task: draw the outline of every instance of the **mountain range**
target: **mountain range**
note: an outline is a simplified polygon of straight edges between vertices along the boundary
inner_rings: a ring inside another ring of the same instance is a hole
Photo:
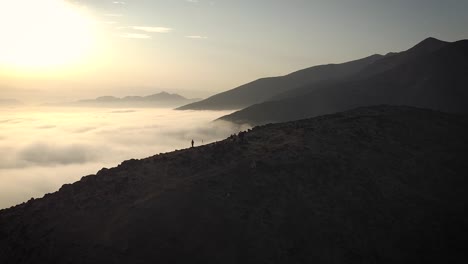
[[[276,95],[301,86],[312,83],[319,83],[323,81],[339,79],[353,75],[382,57],[381,55],[373,55],[362,59],[341,64],[333,64],[316,66],[301,70],[284,76],[278,77],[263,78],[240,86],[222,93],[217,94],[199,102],[192,103],[178,108],[178,110],[235,110],[266,101]]]
[[[466,260],[468,249],[467,230],[468,182],[465,177],[468,166],[468,116],[408,107],[374,106],[304,120],[261,126],[219,142],[158,155],[139,160],[128,160],[114,168],[100,170],[97,174],[84,177],[78,182],[62,186],[58,192],[0,211],[0,263],[295,263],[460,263]]]
[[[180,95],[176,94],[171,94],[163,91],[159,93],[146,96],[127,96],[122,98],[111,96],[103,96],[93,99],[82,100],[74,102],[60,104],[60,106],[81,106],[104,107],[175,107],[200,100],[201,99],[188,99]]]
[[[232,122],[259,125],[221,141],[144,158],[128,160],[113,168],[105,168],[72,184],[65,184],[58,191],[0,211],[0,263],[247,263],[461,263],[468,258],[468,198],[466,174],[468,170],[468,39],[451,43],[429,38],[406,51],[372,56],[342,64],[316,66],[284,76],[261,79],[178,109],[243,109],[221,118]],[[75,106],[161,106],[168,102],[181,102],[188,99],[165,92],[147,97],[132,96],[121,98],[109,96],[75,102]]]
[[[398,53],[390,53],[384,56],[376,55],[360,60],[343,64],[313,67],[303,71],[299,71],[315,80],[300,84],[296,82],[282,82],[280,91],[271,85],[271,93],[268,87],[263,87],[263,98],[252,103],[245,101],[249,106],[220,119],[238,123],[248,123],[253,125],[294,120],[347,110],[356,107],[383,104],[415,106],[450,112],[468,113],[468,88],[468,40],[463,40],[452,43],[438,40],[434,38],[428,38],[408,50]],[[213,100],[223,95],[241,92],[239,88],[234,89],[198,102],[177,109],[212,109]],[[322,67],[327,68],[331,71],[321,77],[312,74],[312,69],[318,69]],[[331,73],[348,65],[356,66],[347,68],[346,74]],[[242,98],[248,98],[250,90],[246,88],[242,90]],[[257,89],[252,89],[253,98],[257,98]],[[231,99],[236,103],[238,96]],[[285,77],[276,77],[283,80]],[[303,76],[302,80],[308,79]]]

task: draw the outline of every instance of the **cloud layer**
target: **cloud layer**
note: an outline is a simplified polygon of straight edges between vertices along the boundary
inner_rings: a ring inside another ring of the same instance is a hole
[[[151,37],[151,36],[147,34],[135,33],[121,33],[123,34],[118,34],[119,37],[126,38],[145,39],[150,39]]]
[[[156,33],[168,33],[174,30],[171,28],[165,27],[143,26],[126,26],[124,27],[119,27],[116,29],[123,30],[133,30],[139,32],[145,32],[143,33],[126,32],[117,34],[117,36],[124,38],[143,39],[150,39],[153,37],[149,34]]]
[[[186,38],[197,39],[207,39],[207,37],[206,36],[194,35],[188,35],[190,36],[186,36]]]
[[[192,111],[177,111],[165,109],[71,109],[67,108],[7,109],[0,109],[0,152],[5,153],[0,161],[0,208],[8,207],[27,200],[32,197],[41,197],[46,193],[56,191],[62,184],[75,181],[88,174],[93,174],[103,167],[112,167],[127,159],[147,157],[159,153],[189,147],[193,138],[197,145],[222,139],[245,128],[241,128],[227,123],[213,122],[211,121],[228,112]]]
[[[135,30],[146,31],[144,32],[155,33],[167,33],[172,31],[174,29],[166,27],[161,27],[143,26],[130,26],[132,27],[127,27]]]

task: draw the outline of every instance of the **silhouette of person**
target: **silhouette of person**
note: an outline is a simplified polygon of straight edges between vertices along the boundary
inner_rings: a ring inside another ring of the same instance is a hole
[[[193,138],[191,142],[192,148],[194,147],[194,142]]]
[[[243,131],[241,132],[240,133],[239,131],[238,136],[241,142],[245,141],[244,140],[244,138],[245,132]]]

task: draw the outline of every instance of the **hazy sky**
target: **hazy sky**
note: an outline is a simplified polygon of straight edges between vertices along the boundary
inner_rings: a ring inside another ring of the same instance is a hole
[[[144,95],[163,90],[177,92],[190,97],[205,97],[261,77],[281,75],[303,68],[319,64],[347,61],[373,54],[404,50],[429,36],[450,41],[468,38],[468,0],[391,0],[228,0],[132,0],[120,1],[98,0],[69,0],[66,5],[63,0],[0,0],[0,98],[15,97],[20,100],[94,97],[102,95]]]

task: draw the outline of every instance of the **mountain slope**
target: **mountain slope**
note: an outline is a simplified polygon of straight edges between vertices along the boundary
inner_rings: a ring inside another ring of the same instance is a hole
[[[406,107],[378,106],[293,122],[257,127],[246,133],[243,140],[226,140],[217,143],[155,156],[140,160],[130,160],[113,169],[104,169],[73,184],[65,185],[59,191],[0,212],[0,263],[457,263],[467,258],[468,242],[466,236],[468,229],[466,207],[468,203],[466,172],[468,168],[468,117]]]
[[[422,55],[408,57],[404,60],[397,57],[396,61],[385,60],[383,68],[391,64],[395,67],[372,74],[368,72],[357,74],[365,77],[355,77],[350,79],[316,85],[312,88],[302,87],[277,97],[275,101],[271,101],[249,107],[221,118],[232,122],[258,124],[293,120],[346,110],[357,107],[379,104],[405,105],[428,108],[444,111],[468,113],[468,107],[466,103],[468,99],[468,40],[463,40],[445,45],[441,48],[427,54],[412,49],[411,54],[418,53]],[[419,44],[418,48],[426,48]],[[381,62],[377,61],[378,67]]]
[[[355,77],[359,78],[363,78],[387,71],[399,65],[405,64],[422,57],[437,51],[445,47],[451,43],[430,37],[424,40],[407,50],[402,52],[394,53],[390,53],[385,56],[379,60],[365,68]]]
[[[372,63],[368,65],[354,75],[347,77],[349,78],[338,80],[332,80],[325,84],[329,85],[346,82],[361,80],[380,74],[399,66],[413,62],[439,50],[451,43],[432,38],[427,38],[408,50],[396,53],[390,53],[384,56]],[[302,95],[306,94],[324,85],[324,83],[320,83],[315,85],[305,85],[279,94],[273,97],[268,101],[275,101]]]
[[[358,72],[368,65],[383,57],[380,55],[374,55],[362,59],[340,64],[333,64],[316,66],[298,71],[285,76],[265,78],[254,81],[225,92],[214,95],[204,100],[183,106],[178,108],[178,110],[227,110],[244,108],[253,104],[265,101],[278,94],[297,87],[316,82],[340,79],[354,74]]]

